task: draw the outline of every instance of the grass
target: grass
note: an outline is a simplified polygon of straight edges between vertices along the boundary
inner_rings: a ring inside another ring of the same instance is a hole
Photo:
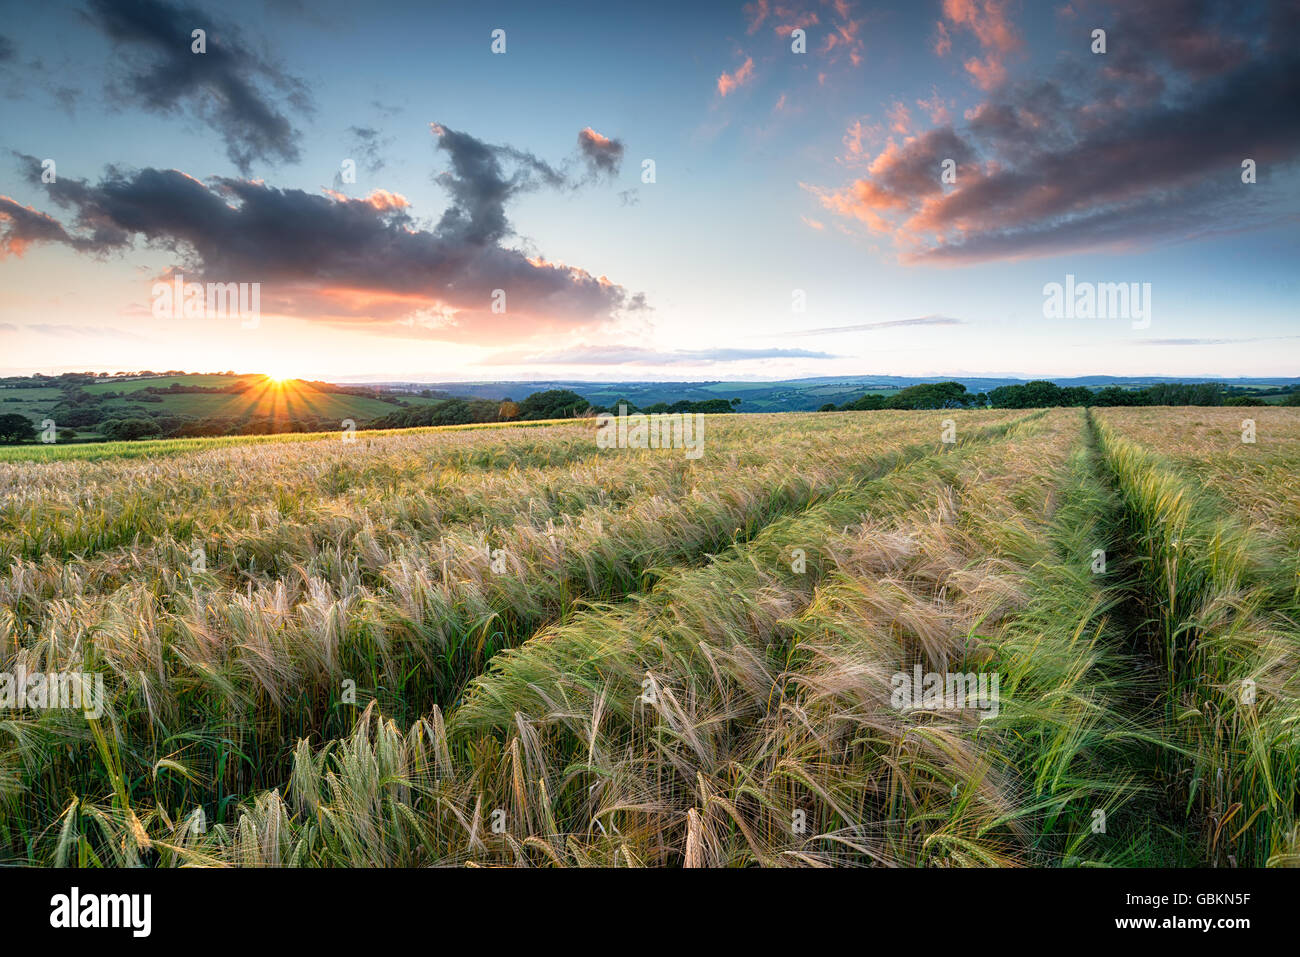
[[[1293,574],[1277,549],[1213,494],[1156,453],[1132,441],[1102,417],[1096,431],[1114,482],[1124,500],[1130,542],[1141,569],[1148,640],[1153,657],[1163,665],[1166,727],[1189,758],[1170,770],[1203,832],[1206,858],[1212,862],[1261,866],[1278,861],[1295,862],[1299,850],[1296,799],[1300,768],[1300,607],[1295,598]],[[1240,481],[1236,493],[1241,501],[1285,495],[1279,487]]]
[[[591,423],[368,433],[348,447],[336,436],[191,441],[136,455],[0,463],[0,668],[102,673],[108,701],[98,722],[69,711],[0,712],[0,860],[85,866],[518,864],[580,866],[1237,866],[1296,863],[1296,631],[1284,509],[1270,505],[1271,526],[1223,508],[1210,465],[1181,464],[1129,436],[1129,411],[850,413],[709,418],[703,459],[675,451],[596,450]],[[898,708],[892,685],[918,665],[925,671],[997,674],[998,710]],[[1283,499],[1295,412],[1264,409],[1278,420],[1254,493]],[[956,445],[939,441],[944,418],[957,423]],[[1247,707],[1238,692],[1248,678],[1259,696]]]

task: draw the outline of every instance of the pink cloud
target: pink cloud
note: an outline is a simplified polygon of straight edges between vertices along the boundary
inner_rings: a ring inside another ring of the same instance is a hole
[[[754,63],[752,57],[748,57],[740,67],[731,74],[725,72],[720,75],[717,82],[717,88],[720,95],[724,97],[752,80],[754,76]]]
[[[948,125],[951,121],[951,116],[947,104],[932,86],[932,96],[928,99],[916,99],[916,105],[927,113],[932,123],[939,125]]]
[[[1007,0],[944,0],[942,12],[949,24],[972,32],[984,53],[983,57],[970,57],[963,63],[966,70],[980,89],[988,90],[1000,85],[1006,78],[1005,58],[1023,45],[1021,35],[1010,18],[1007,9]],[[951,36],[944,22],[937,23],[939,36],[934,52],[942,56],[949,52],[952,46]]]
[[[936,22],[937,34],[937,38],[935,43],[934,52],[941,57],[950,52],[952,47],[951,38],[946,27],[942,21]]]
[[[886,114],[891,132],[906,136],[910,132],[911,122],[911,115],[905,104],[896,101]]]

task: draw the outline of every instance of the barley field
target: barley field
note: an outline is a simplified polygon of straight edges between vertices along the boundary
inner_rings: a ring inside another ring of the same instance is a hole
[[[1300,489],[1300,409],[1134,408],[712,415],[698,460],[677,449],[598,449],[593,419],[515,426],[160,442],[26,450],[0,458],[0,674],[78,675],[101,690],[93,708],[0,708],[0,863],[46,866],[1211,866],[1300,865]],[[900,703],[900,688],[924,674],[989,678],[991,697]]]

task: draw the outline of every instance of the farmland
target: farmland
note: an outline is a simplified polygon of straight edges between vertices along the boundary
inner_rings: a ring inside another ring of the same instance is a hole
[[[0,709],[0,862],[41,865],[536,866],[1256,866],[1300,864],[1297,782],[1300,778],[1300,491],[1300,410],[1285,408],[1121,408],[1093,409],[845,412],[708,416],[702,458],[671,449],[597,449],[593,419],[479,427],[179,440],[13,449],[0,456],[0,673],[83,674],[103,679],[102,709]],[[899,677],[915,673],[995,678],[996,700],[899,707]]]

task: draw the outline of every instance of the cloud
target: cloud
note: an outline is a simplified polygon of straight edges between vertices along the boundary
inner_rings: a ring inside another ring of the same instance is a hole
[[[228,158],[247,176],[254,162],[298,161],[300,155],[296,132],[275,99],[276,93],[300,112],[312,111],[305,84],[249,50],[234,27],[214,21],[211,16],[197,9],[170,5],[162,0],[89,0],[85,17],[116,44],[130,51],[122,59],[131,65],[123,86],[113,85],[111,91],[117,99],[132,98],[144,109],[167,114],[184,108],[197,112],[226,142]],[[194,29],[206,30],[206,53],[193,53],[191,35]]]
[[[1135,344],[1147,346],[1189,346],[1226,345],[1248,343],[1291,340],[1300,339],[1300,335],[1257,337],[1225,338],[1155,338],[1134,340]]]
[[[938,125],[948,125],[951,121],[951,116],[947,105],[936,89],[932,86],[932,96],[928,99],[917,99],[916,104],[928,114],[931,122]]]
[[[974,34],[985,56],[968,58],[963,65],[981,89],[988,90],[1000,85],[1006,77],[1006,56],[1022,46],[1021,36],[1007,13],[1007,0],[943,0],[942,14],[953,27],[967,30]],[[938,24],[939,35],[934,51],[941,57],[951,50],[951,34],[941,20]]]
[[[754,78],[754,62],[752,57],[747,57],[742,65],[730,74],[723,72],[717,80],[717,88],[720,95],[725,97]]]
[[[854,67],[859,66],[863,61],[864,44],[861,34],[866,18],[853,19],[853,4],[848,0],[821,0],[821,13],[805,0],[785,0],[772,8],[773,18],[772,30],[779,36],[788,38],[796,28],[807,31],[810,43],[821,38],[814,51],[829,64],[834,64],[846,56]],[[766,17],[767,3],[762,3],[763,17],[755,18],[757,10],[746,6],[745,11],[751,18],[749,33],[753,34]]]
[[[92,244],[87,241],[77,239],[69,235],[57,220],[29,206],[23,206],[8,196],[0,195],[0,260],[9,256],[22,256],[33,243],[62,243],[76,248],[89,249]]]
[[[936,21],[936,38],[934,47],[934,51],[936,55],[941,57],[946,55],[950,52],[952,47],[951,38],[943,21]]]
[[[592,176],[604,175],[613,176],[618,172],[624,153],[624,145],[620,140],[608,138],[595,131],[590,127],[586,127],[578,133],[578,144],[580,152],[587,165]]]
[[[1300,95],[1300,58],[1276,25],[1252,35],[1209,35],[1224,28],[1196,5],[1171,0],[1164,7],[1169,34],[1204,38],[1189,44],[1169,37],[1153,42],[1150,67],[1083,70],[1067,57],[1054,77],[1007,85],[967,112],[963,127],[948,122],[888,144],[865,163],[867,174],[840,188],[807,187],[825,209],[893,237],[902,261],[962,264],[1082,251],[1130,249],[1151,243],[1255,228],[1295,220],[1295,208],[1276,196],[1286,177],[1281,171],[1300,161],[1300,126],[1288,120]],[[1241,162],[1248,156],[1259,164],[1259,183],[1241,183]],[[979,27],[999,50],[1013,44],[1004,28]],[[956,162],[956,183],[941,182],[941,163],[948,158]],[[950,5],[968,22],[968,10],[977,10],[976,24],[991,5]],[[1149,69],[1165,78],[1155,93]],[[1253,22],[1264,22],[1259,7]]]
[[[911,129],[911,115],[905,104],[896,101],[886,113],[886,117],[890,125],[890,132],[907,136]]]
[[[863,61],[863,43],[860,33],[865,20],[849,20],[848,3],[840,2],[833,5],[842,20],[831,25],[818,52],[822,54],[830,54],[830,62],[835,62],[841,52],[846,53],[853,67],[859,66]]]
[[[9,328],[18,331],[29,331],[48,336],[66,339],[70,337],[111,339],[115,341],[124,340],[147,342],[152,341],[143,336],[114,327],[38,323],[22,325],[5,324],[5,328]]]
[[[372,175],[381,171],[386,165],[386,161],[380,150],[392,144],[393,138],[383,138],[379,130],[371,127],[350,126],[347,130],[352,150],[360,159],[362,167]],[[339,174],[336,174],[336,185],[339,180]]]
[[[438,226],[438,232],[477,245],[496,242],[512,233],[505,212],[505,202],[514,195],[544,186],[559,188],[569,185],[563,173],[531,154],[508,146],[487,144],[467,134],[432,122],[430,129],[438,139],[438,148],[449,153],[453,169],[434,178],[453,196],[453,205],[445,211]],[[503,162],[515,164],[515,170],[508,179],[503,172]]]
[[[0,247],[20,253],[31,242],[61,242],[81,251],[102,254],[132,248],[138,239],[176,254],[176,266],[190,281],[261,282],[262,311],[357,327],[377,335],[486,343],[609,327],[646,306],[645,300],[605,277],[501,245],[512,232],[504,205],[520,191],[568,184],[550,165],[518,149],[484,143],[469,135],[434,124],[439,149],[449,156],[452,168],[436,177],[453,199],[433,229],[417,225],[405,197],[379,189],[359,200],[331,191],[318,195],[244,179],[214,177],[205,182],[176,170],[110,171],[97,185],[65,176],[43,187],[55,203],[71,212],[71,229],[48,216],[8,200],[4,205]],[[31,184],[39,185],[39,163],[24,156]],[[496,289],[505,292],[505,314],[491,311]]]
[[[748,34],[752,35],[759,29],[769,14],[769,0],[755,0],[743,6],[743,11],[749,22],[746,29]]]
[[[892,328],[926,326],[951,326],[967,324],[965,320],[934,315],[901,320],[893,320],[851,325],[828,327],[788,332],[783,335],[797,337],[875,331]]]
[[[4,62],[16,59],[17,50],[14,42],[4,35],[0,35],[0,62]]]
[[[535,353],[517,350],[498,353],[484,360],[484,364],[497,365],[630,365],[653,366],[706,365],[767,359],[835,359],[837,355],[800,349],[779,348],[761,349],[723,348],[692,350],[664,351],[632,346],[582,346],[569,349]]]

